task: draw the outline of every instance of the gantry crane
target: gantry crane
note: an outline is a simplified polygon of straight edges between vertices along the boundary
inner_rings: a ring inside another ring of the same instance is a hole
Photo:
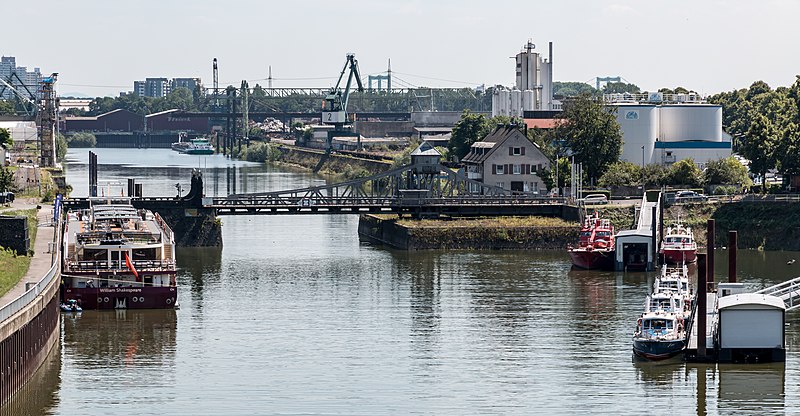
[[[330,149],[332,138],[334,133],[344,132],[344,125],[349,121],[348,116],[347,109],[351,86],[353,79],[355,78],[359,92],[363,92],[364,90],[361,80],[357,61],[353,53],[346,54],[346,61],[335,86],[330,89],[323,102],[322,117],[322,124],[334,125],[333,131],[328,133],[328,149]],[[349,67],[349,73],[344,90],[340,88],[344,75]]]

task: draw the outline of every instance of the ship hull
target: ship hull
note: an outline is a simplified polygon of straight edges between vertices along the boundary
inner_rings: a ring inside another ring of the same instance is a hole
[[[214,154],[214,150],[208,149],[192,149],[184,152],[185,154],[194,155],[210,155]]]
[[[587,250],[573,249],[569,251],[574,267],[582,269],[592,270],[596,269],[603,270],[614,270],[614,250]]]
[[[685,340],[642,340],[634,339],[633,344],[633,351],[635,355],[650,360],[662,360],[670,358],[682,352],[685,347]]]
[[[692,263],[696,261],[696,249],[688,250],[669,249],[665,249],[661,251],[665,262],[671,264],[675,264]]]
[[[93,288],[65,288],[63,299],[76,299],[84,310],[91,309],[163,309],[174,308],[177,300],[177,287],[157,287],[147,286],[145,287],[115,287]]]

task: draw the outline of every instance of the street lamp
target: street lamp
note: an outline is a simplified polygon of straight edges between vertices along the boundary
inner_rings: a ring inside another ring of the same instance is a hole
[[[645,165],[645,147],[643,144],[642,148],[643,162],[642,167],[646,166]]]

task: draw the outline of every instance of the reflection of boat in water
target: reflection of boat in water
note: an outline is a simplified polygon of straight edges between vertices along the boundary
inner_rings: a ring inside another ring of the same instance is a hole
[[[171,148],[176,151],[187,154],[196,155],[209,155],[214,153],[214,149],[210,142],[206,139],[200,138],[191,139],[187,140],[185,134],[180,134],[178,142],[172,143]]]
[[[600,218],[596,212],[593,216],[587,217],[579,234],[579,239],[577,247],[569,246],[568,250],[574,266],[583,269],[592,269],[613,270],[615,257],[614,240],[613,236],[614,230],[610,220]]]
[[[660,254],[663,256],[665,262],[671,264],[677,264],[692,263],[696,261],[697,247],[691,228],[678,224],[668,228],[661,244]]]
[[[146,309],[140,310],[129,309],[112,311],[84,311],[78,319],[64,319],[63,342],[64,356],[70,356],[80,366],[95,367],[97,362],[102,362],[106,368],[122,367],[134,360],[138,365],[161,366],[167,365],[174,357],[176,349],[177,314],[176,309]],[[113,372],[109,372],[108,377],[113,377]]]
[[[173,232],[160,216],[149,211],[135,209],[127,198],[91,198],[89,209],[69,212],[64,241],[62,277],[64,284],[62,299],[74,299],[84,309],[114,309],[173,308],[177,299],[175,256],[175,246]]]

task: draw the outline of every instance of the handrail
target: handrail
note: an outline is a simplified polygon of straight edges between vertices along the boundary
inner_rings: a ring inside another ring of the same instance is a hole
[[[61,245],[58,243],[61,237],[62,219],[59,215],[58,223],[54,224],[54,244],[56,251],[51,258],[52,265],[46,274],[32,287],[24,293],[12,301],[0,308],[0,324],[14,315],[36,299],[44,290],[60,273],[60,257]]]

